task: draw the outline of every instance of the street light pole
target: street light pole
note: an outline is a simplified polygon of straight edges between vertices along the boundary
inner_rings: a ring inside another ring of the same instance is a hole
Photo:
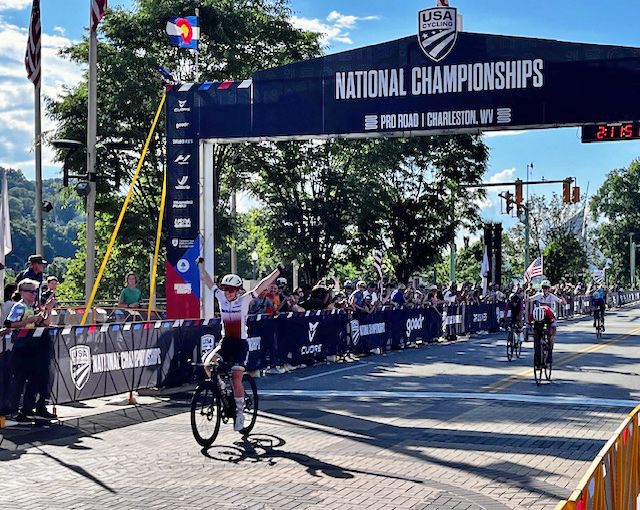
[[[89,45],[89,77],[88,100],[87,143],[87,173],[89,184],[89,193],[86,199],[86,252],[85,275],[85,302],[89,301],[95,281],[95,215],[96,193],[96,149],[97,127],[97,33],[93,26],[92,14],[90,8],[89,19],[90,34]]]

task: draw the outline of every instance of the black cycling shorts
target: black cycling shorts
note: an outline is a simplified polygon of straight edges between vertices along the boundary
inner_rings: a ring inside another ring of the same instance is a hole
[[[231,337],[224,337],[213,352],[221,358],[222,362],[235,368],[245,368],[248,362],[248,356],[249,352],[248,343],[246,339],[235,338]]]

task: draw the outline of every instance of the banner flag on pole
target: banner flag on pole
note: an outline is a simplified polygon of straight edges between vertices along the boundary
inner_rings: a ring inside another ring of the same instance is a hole
[[[198,20],[198,16],[188,16],[186,17],[173,17],[168,20],[166,27],[166,31],[169,36],[171,45],[186,49],[198,50],[198,45],[200,33]]]
[[[2,199],[0,203],[0,288],[4,288],[4,285],[6,257],[12,250],[12,244],[10,222],[9,200],[8,189],[8,172],[5,168],[3,172],[2,193]]]
[[[94,31],[96,30],[98,25],[102,19],[104,15],[105,11],[107,7],[107,0],[91,0],[91,10],[92,14],[91,19],[91,30]]]
[[[541,277],[543,274],[543,260],[542,256],[537,258],[536,258],[525,272],[524,275],[524,279],[530,282],[533,278],[537,277]]]
[[[40,84],[41,74],[41,33],[40,10],[40,0],[33,1],[25,59],[25,65],[28,78],[36,87]]]

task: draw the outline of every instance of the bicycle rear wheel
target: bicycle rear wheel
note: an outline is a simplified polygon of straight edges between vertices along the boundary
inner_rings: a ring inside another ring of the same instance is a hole
[[[510,330],[507,337],[506,343],[506,347],[507,357],[508,361],[511,361],[513,357],[514,351],[514,335],[513,330]]]
[[[258,410],[258,396],[257,387],[254,379],[250,375],[245,373],[243,380],[243,384],[245,396],[244,401],[244,405],[245,423],[248,423],[241,432],[244,437],[251,432],[256,422]]]
[[[190,417],[191,415],[191,426],[194,437],[199,444],[204,447],[208,447],[212,445],[218,434],[220,426],[221,416],[221,405],[220,398],[217,386],[211,381],[204,381],[198,385],[192,399]]]

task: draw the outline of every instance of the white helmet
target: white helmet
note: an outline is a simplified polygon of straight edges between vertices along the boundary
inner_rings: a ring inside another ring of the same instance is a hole
[[[287,279],[284,277],[278,277],[276,281],[278,285],[286,285],[287,283]]]
[[[546,316],[544,308],[540,306],[539,306],[533,309],[533,318],[535,322],[542,322],[545,320],[545,316]]]
[[[546,279],[542,281],[541,286],[542,287],[551,287],[551,284],[549,280]]]
[[[221,282],[221,286],[227,286],[236,288],[240,289],[243,285],[243,280],[238,275],[232,274],[228,274],[223,277]]]

